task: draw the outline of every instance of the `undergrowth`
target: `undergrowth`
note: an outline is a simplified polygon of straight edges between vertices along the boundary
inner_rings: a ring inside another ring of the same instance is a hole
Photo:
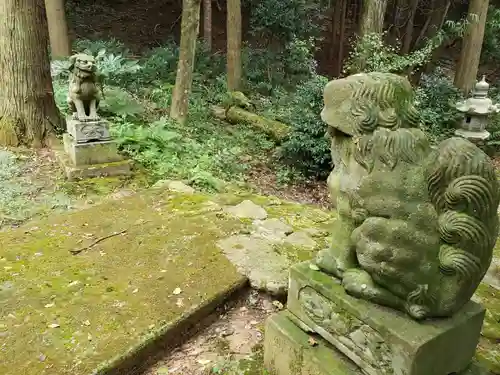
[[[228,98],[225,75],[225,58],[221,53],[210,54],[201,43],[198,48],[189,107],[189,120],[184,126],[168,119],[178,57],[178,48],[172,41],[136,57],[121,43],[115,40],[105,41],[78,40],[73,50],[93,54],[97,60],[101,77],[103,96],[100,112],[110,120],[112,131],[122,151],[146,169],[153,180],[168,179],[180,179],[202,190],[219,191],[230,185],[245,183],[247,174],[252,165],[265,163],[275,172],[277,182],[286,184],[301,179],[325,179],[332,169],[329,141],[325,135],[327,129],[320,117],[323,101],[323,89],[328,79],[317,74],[314,56],[314,36],[302,35],[302,39],[290,34],[287,42],[278,49],[245,46],[244,54],[244,90],[259,114],[289,124],[291,130],[288,137],[279,145],[249,125],[231,125],[212,115],[212,107],[224,103]],[[453,106],[461,97],[448,77],[440,69],[430,74],[423,75],[416,90],[416,102],[423,121],[423,128],[435,143],[450,136],[460,116]],[[433,40],[421,50],[407,56],[399,56],[392,47],[386,45],[382,36],[370,35],[366,40],[357,41],[347,68],[354,71],[361,60],[368,70],[401,72],[422,65],[439,43]],[[62,112],[67,112],[66,95],[67,89],[68,61],[56,61],[51,64],[56,101]],[[494,118],[491,125],[492,138],[483,147],[492,155],[500,143],[500,119]],[[368,54],[372,50],[375,42],[378,53]]]

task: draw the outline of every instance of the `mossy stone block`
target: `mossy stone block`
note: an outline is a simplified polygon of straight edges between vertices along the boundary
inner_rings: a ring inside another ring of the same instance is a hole
[[[63,137],[64,144],[64,148],[74,166],[79,166],[112,163],[122,161],[125,159],[118,153],[116,142],[112,141],[101,141],[82,143],[76,143],[72,136],[66,133]]]
[[[123,160],[115,162],[100,164],[75,166],[66,152],[55,148],[54,153],[57,159],[64,170],[67,179],[70,181],[88,179],[100,177],[128,176],[132,174],[132,160]]]
[[[0,375],[49,375],[132,374],[160,351],[164,352],[179,341],[187,330],[198,324],[235,293],[246,286],[246,280],[216,247],[216,241],[244,228],[239,219],[222,217],[216,212],[206,212],[206,205],[211,197],[195,194],[186,195],[156,189],[120,199],[107,201],[89,208],[41,218],[17,229],[0,232],[0,315]],[[71,251],[81,251],[76,256]]]
[[[365,374],[374,375],[390,374],[399,375],[445,375],[461,373],[468,367],[474,355],[479,339],[485,311],[482,306],[471,301],[460,311],[451,318],[418,322],[411,319],[403,313],[362,300],[347,295],[339,281],[321,272],[311,269],[309,261],[291,267],[288,301],[288,309],[302,322],[303,327],[319,334],[359,366]]]
[[[352,362],[351,362],[327,342],[319,337],[309,335],[302,330],[289,319],[289,312],[283,311],[269,318],[266,323],[264,350],[264,360],[265,368],[273,375],[355,375],[362,374]]]

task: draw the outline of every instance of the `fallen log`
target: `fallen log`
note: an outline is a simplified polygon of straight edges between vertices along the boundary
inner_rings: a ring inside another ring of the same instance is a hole
[[[236,106],[231,106],[226,112],[226,117],[227,121],[234,124],[241,123],[247,124],[259,129],[276,141],[279,142],[283,141],[288,135],[290,131],[290,127],[287,125],[278,121],[271,120]]]

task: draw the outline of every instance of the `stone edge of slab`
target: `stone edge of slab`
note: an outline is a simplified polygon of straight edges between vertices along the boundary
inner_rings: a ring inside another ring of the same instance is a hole
[[[177,319],[157,329],[142,339],[123,353],[119,354],[112,359],[104,362],[87,375],[119,375],[133,373],[143,369],[152,362],[161,350],[173,348],[182,342],[184,338],[188,338],[197,331],[202,328],[205,319],[206,319],[227,302],[236,299],[238,295],[246,289],[248,285],[248,280],[245,276],[240,276],[239,280],[235,281],[232,285],[214,295],[213,297],[203,302]],[[210,322],[205,322],[206,326]]]

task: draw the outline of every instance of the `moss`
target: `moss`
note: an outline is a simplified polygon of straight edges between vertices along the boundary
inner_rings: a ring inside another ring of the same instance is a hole
[[[293,264],[313,259],[317,251],[320,247],[313,250],[309,250],[298,246],[294,246],[290,244],[284,243],[280,243],[282,244],[277,244],[273,246],[273,250],[277,253],[286,256],[289,260],[291,265]]]
[[[496,245],[495,246],[493,250],[493,253],[495,257],[500,257],[500,239],[497,239]]]
[[[148,340],[196,308],[241,280],[241,276],[214,245],[216,241],[241,228],[241,222],[226,217],[220,218],[213,212],[194,215],[206,198],[197,196],[183,196],[155,191],[147,194],[109,202],[81,211],[54,216],[45,221],[38,221],[13,231],[0,233],[0,243],[9,244],[9,248],[3,249],[0,261],[0,298],[3,304],[0,325],[6,360],[0,363],[0,373],[6,375],[17,373],[30,374],[88,374],[94,369],[127,354],[134,347]],[[87,246],[97,239],[126,229],[126,234],[109,238],[75,256],[68,251]],[[178,287],[182,291],[178,296],[172,293]]]
[[[252,202],[265,208],[270,218],[278,218],[282,219],[296,230],[315,228],[330,231],[330,227],[336,216],[335,210],[327,211],[312,205],[301,204],[284,201],[276,197],[270,196],[263,196],[247,192],[230,193],[220,194],[213,198],[214,201],[222,205],[236,205],[245,200],[251,200]]]
[[[81,196],[98,195],[100,196],[109,194],[120,188],[140,189],[148,186],[148,181],[146,175],[138,173],[131,177],[127,176],[101,177],[76,181],[64,181],[60,183],[59,188],[68,195],[75,196]]]
[[[476,357],[479,362],[490,371],[494,373],[500,373],[500,351],[498,347],[498,342],[500,339],[500,291],[488,285],[481,284],[476,293],[487,310],[483,326],[481,339],[476,352]]]

